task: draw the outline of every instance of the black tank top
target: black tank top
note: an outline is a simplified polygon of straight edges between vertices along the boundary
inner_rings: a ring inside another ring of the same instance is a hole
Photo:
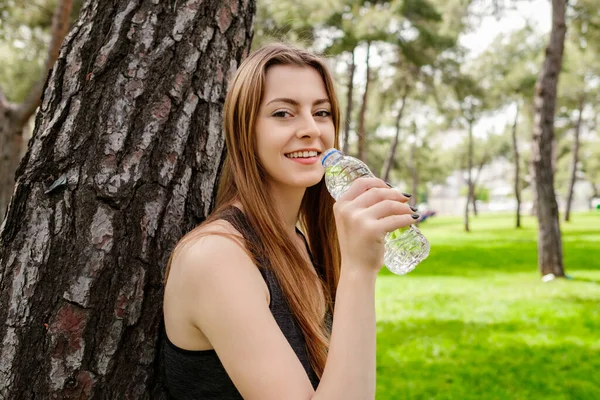
[[[193,351],[182,349],[171,343],[166,334],[163,349],[166,385],[170,398],[179,399],[202,399],[237,400],[243,399],[231,380],[214,350]],[[255,261],[268,287],[270,295],[270,302],[269,307],[279,327],[293,349],[304,368],[314,388],[318,385],[319,379],[310,365],[305,339],[301,330],[291,312],[278,281],[269,266],[268,261],[252,250]],[[225,210],[221,218],[229,222],[251,245],[254,250],[262,247],[259,238],[250,225],[244,214],[237,208],[232,206]],[[310,259],[315,263],[309,250]]]

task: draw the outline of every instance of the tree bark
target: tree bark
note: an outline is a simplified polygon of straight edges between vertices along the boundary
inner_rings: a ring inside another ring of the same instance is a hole
[[[468,151],[467,180],[468,190],[465,208],[464,223],[465,231],[468,232],[470,231],[469,224],[469,205],[470,201],[474,196],[474,192],[472,176],[473,160],[473,126],[474,122],[471,118],[468,121]]]
[[[514,163],[515,167],[514,172],[514,187],[516,200],[517,204],[516,211],[516,228],[521,228],[521,215],[520,211],[521,207],[520,177],[520,167],[519,152],[517,138],[517,132],[520,108],[520,104],[517,100],[516,105],[516,113],[515,118],[512,129],[512,141],[514,157]]]
[[[25,100],[19,104],[13,104],[7,101],[0,88],[0,223],[3,219],[15,184],[14,175],[19,163],[23,146],[24,128],[39,105],[42,92],[49,70],[56,61],[61,44],[68,31],[71,11],[73,5],[72,0],[58,0],[53,16],[51,32],[51,41],[49,46],[44,70],[38,82],[30,88]]]
[[[366,136],[366,121],[365,123],[367,106],[369,85],[370,83],[370,56],[371,42],[367,42],[366,65],[366,72],[365,85],[359,117],[358,136],[358,158],[367,163]]]
[[[555,195],[554,184],[554,176],[552,151],[554,138],[554,121],[558,80],[562,64],[566,26],[565,22],[566,6],[566,0],[552,0],[552,25],[549,43],[546,49],[544,62],[537,81],[534,101],[535,111],[533,134],[534,151],[532,155],[536,177],[535,184],[538,199],[537,214],[539,224],[538,235],[538,265],[542,276],[551,273],[558,277],[564,276],[562,242],[558,214],[558,207]]]
[[[580,134],[580,130],[582,122],[582,117],[584,105],[584,100],[583,95],[579,103],[578,113],[578,117],[574,132],[574,139],[572,153],[572,157],[571,174],[567,199],[565,215],[565,221],[568,222],[570,221],[571,206],[572,204],[574,188],[576,181],[577,169],[577,165],[579,161]]]
[[[225,2],[136,0],[100,2],[86,1],[77,22],[65,40],[45,90],[28,151],[18,169],[16,185],[0,235],[0,399],[135,399],[164,398],[157,347],[162,342],[162,279],[170,252],[182,235],[204,219],[213,205],[215,185],[223,159],[222,110],[227,84],[250,47],[255,1],[247,0]]]
[[[390,173],[395,161],[395,156],[399,140],[401,126],[401,122],[406,103],[407,98],[409,93],[409,89],[405,87],[402,97],[402,103],[400,108],[397,114],[395,124],[395,135],[393,139],[391,147],[382,169],[382,176],[384,181],[388,182]]]
[[[349,138],[350,134],[352,117],[353,107],[353,87],[355,68],[356,68],[355,61],[355,49],[352,49],[351,56],[351,61],[349,65],[347,91],[347,100],[345,120],[344,134],[343,145],[343,154],[349,154]]]

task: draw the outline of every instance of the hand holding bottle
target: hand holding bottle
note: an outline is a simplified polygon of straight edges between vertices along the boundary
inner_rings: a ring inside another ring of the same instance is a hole
[[[377,271],[381,268],[384,262],[385,238],[387,233],[408,226],[416,221],[410,208],[406,203],[408,198],[397,191],[388,187],[385,182],[377,178],[365,177],[356,179],[337,201],[334,206],[334,211],[342,260],[352,260],[352,265],[370,268]]]
[[[366,164],[356,158],[345,155],[336,149],[332,148],[323,153],[322,164],[325,168],[325,179],[326,185],[333,198],[337,201],[349,201],[361,198],[366,190],[375,190],[372,194],[361,199],[357,204],[358,209],[374,207],[369,214],[365,211],[361,213],[353,210],[347,211],[342,207],[344,219],[353,220],[360,218],[371,218],[378,215],[378,220],[384,220],[387,231],[383,240],[385,248],[383,261],[388,269],[395,274],[406,274],[416,267],[416,265],[428,256],[430,248],[429,242],[415,226],[405,227],[416,220],[400,224],[399,215],[406,221],[407,207],[400,209],[398,205],[388,202],[394,198],[390,191],[395,192],[396,200],[401,195],[405,203],[407,198],[392,189],[387,188],[386,184],[375,177]],[[375,230],[382,228],[384,224],[363,222],[366,226],[355,227],[371,229],[364,232],[351,230],[349,234],[359,236],[364,235],[371,236]],[[381,250],[379,245],[369,250],[366,256],[371,262],[378,258]],[[366,183],[356,184],[364,178],[369,178],[370,186]],[[357,242],[353,245],[358,245],[357,241],[348,239],[347,242]],[[347,198],[345,193],[351,193]],[[386,193],[380,190],[387,189]],[[393,224],[398,224],[394,229]]]

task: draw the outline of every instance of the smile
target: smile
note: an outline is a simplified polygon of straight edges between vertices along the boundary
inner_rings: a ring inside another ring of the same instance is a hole
[[[299,158],[310,158],[317,157],[320,153],[316,151],[305,151],[301,152],[296,152],[285,154],[286,157],[294,159]]]

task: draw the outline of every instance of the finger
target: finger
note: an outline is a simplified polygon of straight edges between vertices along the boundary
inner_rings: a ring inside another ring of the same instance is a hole
[[[364,192],[358,196],[355,200],[355,204],[359,207],[367,208],[372,206],[380,202],[387,200],[392,200],[396,202],[404,203],[408,201],[408,198],[401,193],[396,190],[388,188],[384,188],[376,187]]]
[[[379,202],[365,210],[365,212],[370,218],[379,220],[387,217],[397,215],[414,214],[414,212],[409,205],[399,202],[395,200],[384,200]]]
[[[391,215],[380,219],[376,221],[376,225],[379,230],[386,232],[392,232],[397,229],[406,227],[416,223],[418,218],[418,214],[403,214],[401,215]]]
[[[389,188],[382,180],[372,177],[362,177],[357,179],[353,182],[348,189],[339,199],[339,201],[351,201],[363,193],[371,189],[376,187],[383,188]]]

